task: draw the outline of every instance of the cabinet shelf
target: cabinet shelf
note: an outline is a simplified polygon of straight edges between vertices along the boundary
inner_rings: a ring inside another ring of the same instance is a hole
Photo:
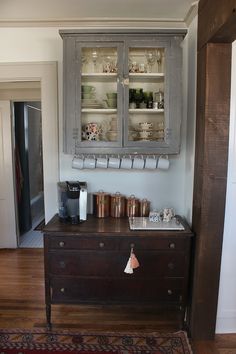
[[[144,81],[148,80],[148,82],[154,81],[155,82],[161,82],[163,81],[165,77],[164,73],[129,73],[129,77],[130,81]]]
[[[155,114],[164,113],[164,109],[129,109],[129,113],[135,114],[139,114],[143,113],[148,114]]]
[[[116,81],[117,77],[117,73],[82,73],[81,76],[82,80],[85,81],[92,81],[90,80],[106,82]]]
[[[106,114],[116,113],[117,111],[117,109],[113,109],[101,108],[84,108],[80,111],[82,111],[82,113],[108,113]]]

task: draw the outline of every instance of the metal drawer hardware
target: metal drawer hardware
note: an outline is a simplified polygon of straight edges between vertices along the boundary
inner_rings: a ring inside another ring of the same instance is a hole
[[[65,288],[61,288],[60,291],[62,293],[66,292],[65,291]]]
[[[130,246],[132,248],[134,248],[135,244],[133,243],[131,243]]]
[[[99,245],[100,248],[102,248],[106,245],[102,242],[100,242]]]
[[[59,262],[60,268],[65,268],[65,262],[64,261],[61,261]]]
[[[176,267],[175,266],[174,263],[168,263],[168,268],[172,270]]]
[[[169,246],[169,248],[174,249],[175,247],[175,243],[170,243]]]
[[[168,291],[168,295],[172,295],[172,290],[168,289],[167,293]]]
[[[59,244],[60,247],[64,247],[65,246],[65,242],[64,241],[60,241]]]

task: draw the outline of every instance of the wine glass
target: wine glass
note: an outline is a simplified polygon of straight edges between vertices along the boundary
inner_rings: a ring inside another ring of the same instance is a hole
[[[97,72],[97,66],[99,55],[97,49],[93,49],[91,55],[91,59],[93,63],[94,68],[94,72]]]
[[[162,54],[160,50],[158,49],[156,54],[156,58],[158,66],[158,72],[161,71],[159,70],[162,62]]]
[[[146,54],[145,54],[148,66],[148,72],[150,73],[152,72],[152,68],[155,63],[156,59],[155,53],[152,51],[147,51]]]

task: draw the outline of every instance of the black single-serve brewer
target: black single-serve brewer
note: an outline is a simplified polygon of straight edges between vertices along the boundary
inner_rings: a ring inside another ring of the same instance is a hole
[[[71,181],[67,181],[65,182],[58,182],[58,195],[59,213],[59,217],[61,221],[66,222],[73,224],[77,224],[87,219],[87,182]]]

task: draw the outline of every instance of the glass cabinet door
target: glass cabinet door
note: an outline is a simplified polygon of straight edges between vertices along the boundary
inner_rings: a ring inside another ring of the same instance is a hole
[[[168,63],[166,59],[169,55],[168,41],[145,41],[145,45],[140,41],[131,41],[127,43],[126,51],[127,55],[127,61],[125,71],[125,118],[124,141],[125,146],[132,147],[136,146],[139,147],[157,147],[167,143],[167,132],[169,128],[168,119],[168,100],[169,94],[168,87]]]
[[[123,126],[121,118],[122,116],[122,103],[123,93],[121,83],[119,79],[123,69],[123,64],[121,58],[122,49],[120,43],[94,42],[85,43],[77,42],[76,45],[77,59],[77,65],[76,106],[78,110],[77,115],[79,124],[78,129],[78,134],[77,147],[93,148],[102,147],[106,148],[111,147],[120,147],[122,144],[122,132]]]

